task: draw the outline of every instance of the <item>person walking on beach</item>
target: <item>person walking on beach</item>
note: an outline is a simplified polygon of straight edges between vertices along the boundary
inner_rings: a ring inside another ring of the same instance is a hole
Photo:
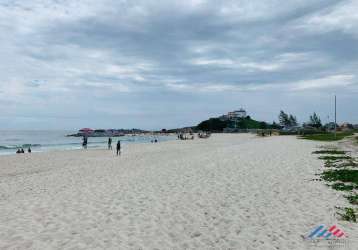
[[[87,142],[88,144],[87,138],[85,135],[83,138],[83,144],[82,144],[84,149],[87,149]]]
[[[120,140],[118,140],[116,148],[117,156],[120,155],[121,151],[121,147]]]
[[[112,150],[112,139],[113,138],[109,137],[108,142],[108,150]]]

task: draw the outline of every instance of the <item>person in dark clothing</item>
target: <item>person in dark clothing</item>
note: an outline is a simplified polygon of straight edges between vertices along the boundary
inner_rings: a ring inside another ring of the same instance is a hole
[[[82,144],[84,149],[87,149],[87,142],[88,144],[87,138],[85,135],[83,138],[83,144]]]
[[[28,149],[28,153],[31,153],[32,152],[30,146]]]
[[[18,154],[22,153],[21,152],[21,150],[19,149],[15,152]]]
[[[25,153],[23,148],[21,148],[21,153]]]
[[[108,142],[108,150],[111,150],[112,148],[112,139],[113,138],[109,137]]]
[[[121,154],[121,147],[120,140],[118,140],[116,148],[117,156]]]

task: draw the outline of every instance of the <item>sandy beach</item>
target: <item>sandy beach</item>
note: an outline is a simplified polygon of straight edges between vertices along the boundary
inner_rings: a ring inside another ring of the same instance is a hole
[[[351,249],[358,249],[353,240],[358,234],[358,224],[341,221],[337,219],[335,206],[349,206],[343,194],[327,187],[324,182],[312,181],[324,164],[311,152],[324,143],[297,139],[293,136],[276,136],[261,138],[248,134],[214,134],[208,139],[181,141],[171,141],[154,144],[136,144],[126,145],[121,156],[116,158],[114,151],[100,150],[63,151],[7,156],[0,157],[0,249],[264,249],[309,249],[302,237],[321,224],[337,224],[351,240]]]

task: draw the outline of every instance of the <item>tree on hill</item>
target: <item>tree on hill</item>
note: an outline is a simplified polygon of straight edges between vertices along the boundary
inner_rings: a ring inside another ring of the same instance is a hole
[[[288,114],[281,110],[279,116],[279,121],[280,125],[286,127],[290,127],[297,126],[297,118],[291,114]]]
[[[290,114],[289,116],[289,120],[290,126],[297,126],[297,118],[294,116]]]
[[[281,129],[281,126],[274,121],[273,121],[272,125],[269,126],[273,129]]]
[[[218,118],[211,118],[208,120],[206,120],[200,123],[197,127],[200,130],[207,131],[211,131],[222,132],[225,127],[227,127],[228,123],[227,121],[222,121]]]
[[[288,126],[290,125],[289,116],[290,115],[286,114],[283,110],[281,110],[279,116],[279,121],[280,125],[284,126]]]
[[[259,125],[259,129],[267,129],[268,127],[267,123],[265,122],[260,122]]]
[[[217,132],[222,132],[224,128],[243,129],[265,129],[270,128],[273,126],[264,122],[262,122],[254,120],[249,117],[244,117],[246,118],[239,118],[235,120],[227,120],[223,121],[218,118],[213,118],[204,121],[199,124],[198,123],[197,129],[199,130]]]
[[[314,112],[313,115],[310,116],[310,120],[308,124],[310,126],[317,128],[321,128],[322,126],[321,120],[319,116]]]

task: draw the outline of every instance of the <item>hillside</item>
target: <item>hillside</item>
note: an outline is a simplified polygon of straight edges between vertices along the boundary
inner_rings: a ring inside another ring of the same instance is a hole
[[[253,119],[252,120],[250,116],[245,117],[247,118],[238,118],[234,120],[223,120],[219,118],[211,118],[207,120],[203,121],[197,125],[197,129],[199,130],[215,132],[221,132],[225,129],[223,128],[242,129],[263,129],[272,128],[272,125],[265,122],[257,121]]]

